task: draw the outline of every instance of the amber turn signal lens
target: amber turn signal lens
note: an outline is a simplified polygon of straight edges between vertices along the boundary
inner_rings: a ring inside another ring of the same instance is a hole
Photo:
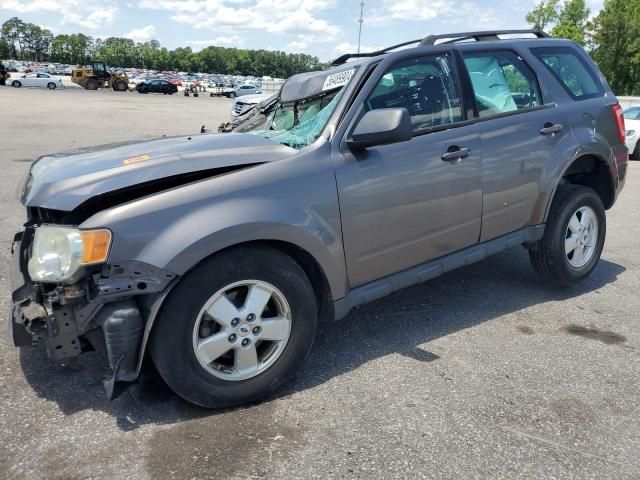
[[[81,231],[81,236],[83,244],[83,251],[82,264],[86,265],[105,262],[108,256],[111,240],[111,231],[102,228],[101,230]]]

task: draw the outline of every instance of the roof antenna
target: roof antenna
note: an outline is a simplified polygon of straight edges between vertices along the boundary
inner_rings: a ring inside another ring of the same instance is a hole
[[[357,53],[360,54],[361,44],[361,38],[363,19],[363,11],[365,3],[364,0],[360,0],[360,17],[358,21],[359,22],[359,26],[358,43]]]

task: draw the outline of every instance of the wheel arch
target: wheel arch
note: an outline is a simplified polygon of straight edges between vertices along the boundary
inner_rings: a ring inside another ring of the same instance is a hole
[[[572,161],[567,163],[557,178],[552,191],[548,199],[545,211],[544,220],[546,222],[552,204],[560,185],[567,184],[583,185],[592,188],[597,192],[603,203],[606,209],[611,208],[615,200],[615,183],[614,176],[611,170],[610,164],[605,158],[598,154],[594,153],[584,153],[576,156]]]
[[[182,276],[206,259],[228,249],[257,244],[266,244],[285,252],[301,266],[313,284],[321,290],[326,300],[343,297],[346,286],[346,276],[343,268],[344,262],[338,262],[332,246],[305,229],[295,225],[266,222],[253,222],[233,226],[220,230],[196,240],[167,262],[166,269]],[[340,259],[341,248],[337,255]]]
[[[216,251],[194,263],[183,275],[187,274],[203,262],[215,255],[219,255],[228,250],[255,245],[266,245],[286,253],[300,266],[308,277],[314,289],[314,294],[318,303],[318,322],[329,322],[334,320],[335,316],[332,293],[328,278],[322,266],[312,254],[300,246],[288,241],[271,239],[257,239],[233,244]],[[149,339],[159,312],[174,288],[180,281],[181,276],[171,283],[165,291],[155,295],[140,297],[142,309],[146,314],[144,333],[138,354],[136,377],[139,375],[147,349]]]

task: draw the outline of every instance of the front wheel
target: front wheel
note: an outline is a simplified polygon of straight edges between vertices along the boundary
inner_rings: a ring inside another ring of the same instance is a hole
[[[598,194],[591,188],[579,185],[562,185],[558,190],[552,203],[543,238],[529,249],[530,258],[535,270],[552,285],[566,287],[576,284],[591,273],[600,259],[606,235],[606,218],[604,206]]]
[[[21,82],[20,82],[16,80],[12,82],[12,86],[16,88],[20,88],[22,86]]]
[[[209,258],[186,275],[170,294],[158,317],[151,336],[150,353],[160,375],[175,392],[188,401],[206,407],[229,407],[253,402],[267,398],[292,379],[309,352],[313,341],[317,319],[317,306],[312,286],[304,271],[294,260],[282,252],[267,246],[245,246],[231,249]]]
[[[50,82],[49,84],[48,82],[47,88],[51,90],[55,90],[56,88],[56,84],[52,82]]]

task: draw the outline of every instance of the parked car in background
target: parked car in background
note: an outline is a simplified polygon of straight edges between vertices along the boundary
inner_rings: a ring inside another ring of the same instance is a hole
[[[177,92],[178,90],[177,86],[173,84],[166,80],[161,80],[157,79],[146,82],[141,83],[136,86],[136,90],[140,93],[144,94],[153,93],[172,94]]]
[[[273,94],[255,94],[243,96],[236,99],[232,105],[231,111],[231,115],[232,119],[243,115],[252,108],[259,103],[273,96]]]
[[[38,87],[47,88],[51,90],[58,88],[63,88],[63,84],[61,79],[50,75],[46,73],[28,73],[30,74],[25,74],[16,78],[11,81],[11,85],[14,87],[19,88],[23,86],[28,87]]]
[[[230,98],[234,98],[247,95],[259,94],[261,92],[260,88],[253,85],[246,84],[241,86],[230,89],[224,92],[224,95]]]
[[[624,110],[624,115],[626,131],[626,138],[625,142],[631,158],[635,160],[640,160],[640,106],[633,106]]]

